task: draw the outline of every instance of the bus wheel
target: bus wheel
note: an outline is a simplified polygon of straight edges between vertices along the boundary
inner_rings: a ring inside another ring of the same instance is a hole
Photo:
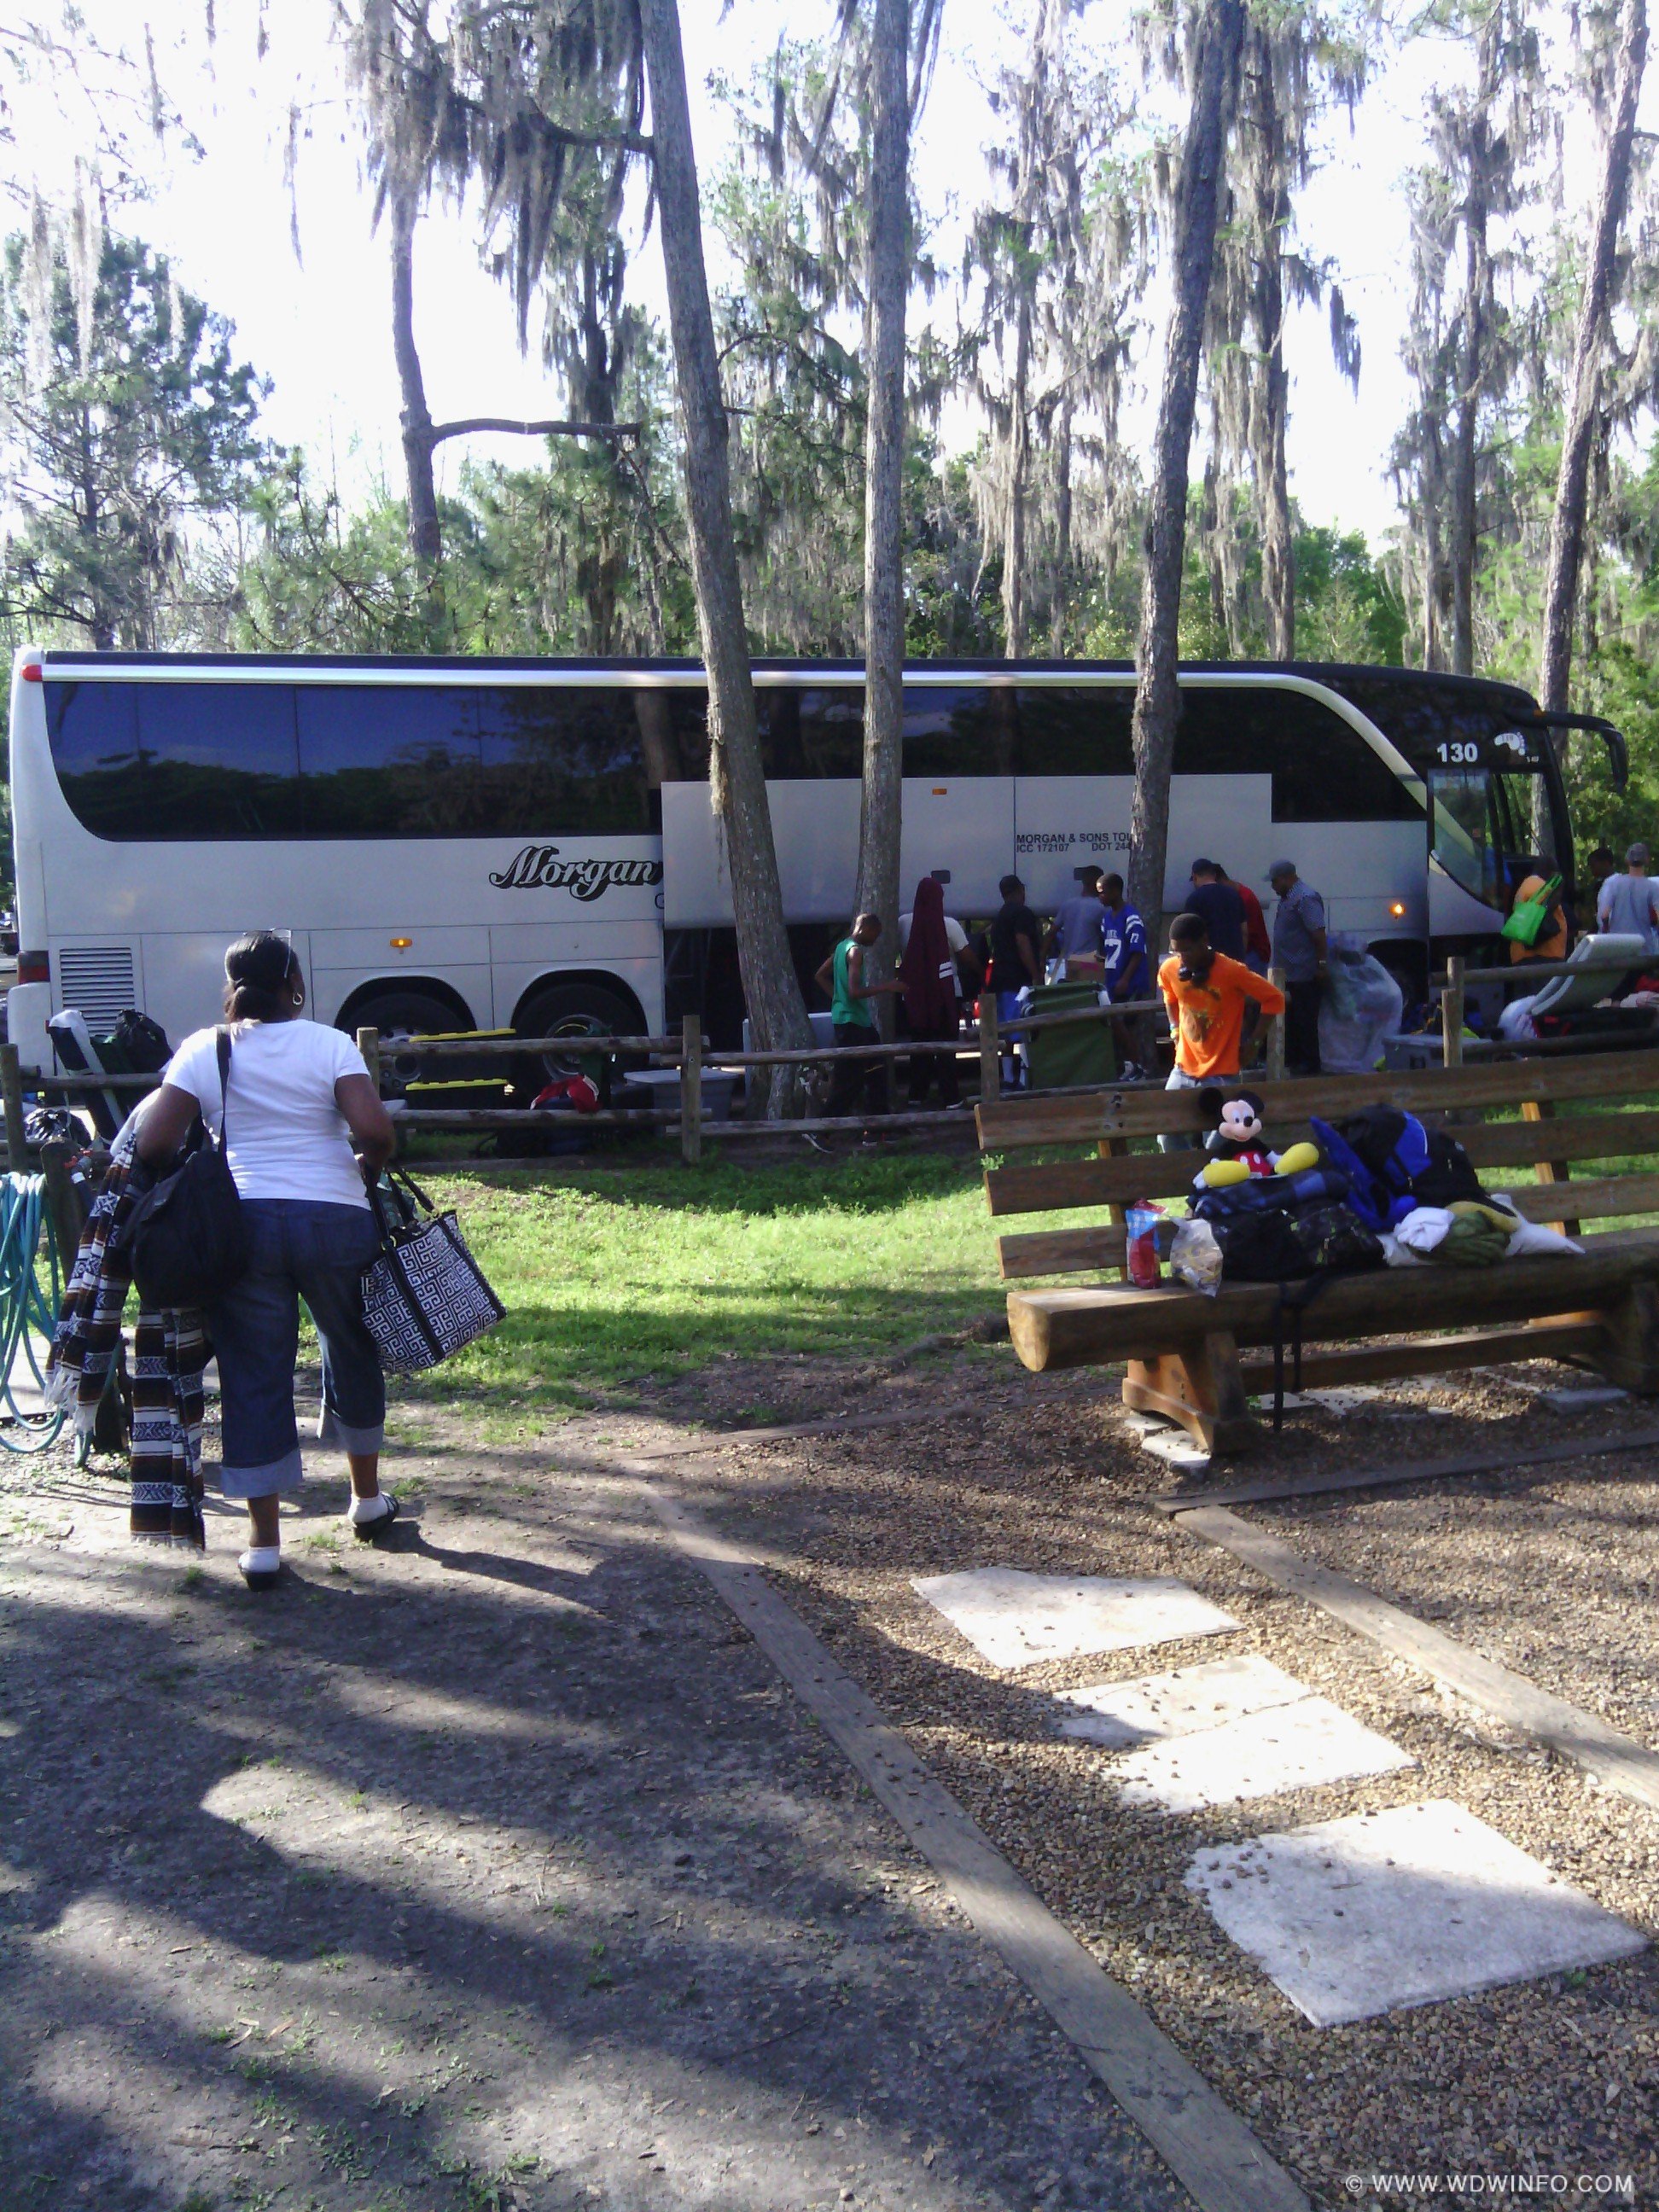
[[[404,1098],[409,1083],[419,1078],[422,1065],[418,1054],[402,1048],[413,1036],[453,1033],[468,1026],[448,1001],[430,992],[410,989],[389,991],[374,995],[352,1010],[352,1028],[374,1027],[380,1032],[382,1096],[394,1099]]]
[[[597,983],[574,982],[568,984],[551,983],[532,993],[520,1009],[514,1026],[521,1037],[572,1039],[572,1049],[566,1053],[556,1048],[523,1059],[520,1063],[520,1087],[532,1097],[549,1082],[582,1072],[582,1061],[574,1042],[583,1036],[640,1035],[642,1019],[636,1006],[627,998]]]

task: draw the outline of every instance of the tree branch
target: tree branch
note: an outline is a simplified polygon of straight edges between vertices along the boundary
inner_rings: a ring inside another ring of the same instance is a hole
[[[520,108],[513,118],[514,123],[537,133],[548,142],[581,150],[617,150],[648,157],[654,157],[653,137],[634,131],[585,131],[567,127],[533,110]],[[499,130],[499,123],[482,102],[456,90],[453,94],[455,104],[492,131]]]
[[[495,432],[515,434],[582,437],[619,441],[638,437],[647,427],[643,421],[610,424],[559,419],[528,421],[491,416],[477,416],[435,424],[419,434],[432,447],[450,439],[475,433]]]

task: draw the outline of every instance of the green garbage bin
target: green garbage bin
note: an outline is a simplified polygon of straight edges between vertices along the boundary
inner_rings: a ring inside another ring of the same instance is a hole
[[[1110,1083],[1117,1079],[1119,1070],[1115,1036],[1109,1021],[1104,1018],[1093,1022],[1079,1022],[1033,1033],[1027,1042],[1030,1087],[1052,1088]],[[1029,1011],[1032,1017],[1068,1012],[1098,1005],[1098,986],[1086,981],[1036,988],[1031,992]]]

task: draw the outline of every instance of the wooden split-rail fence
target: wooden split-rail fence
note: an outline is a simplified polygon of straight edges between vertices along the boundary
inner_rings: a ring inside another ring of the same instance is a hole
[[[401,1132],[458,1134],[599,1128],[678,1133],[681,1157],[688,1164],[702,1160],[705,1142],[854,1133],[873,1125],[886,1130],[917,1132],[970,1127],[964,1111],[946,1109],[775,1120],[716,1117],[705,1110],[704,1075],[774,1067],[829,1066],[841,1055],[834,1045],[777,1051],[729,1051],[710,1046],[697,1015],[688,1015],[678,1036],[565,1035],[537,1038],[514,1035],[383,1039],[377,1029],[359,1029],[356,1038],[378,1088],[382,1088],[382,1058],[433,1069],[464,1062],[469,1073],[499,1061],[504,1070],[527,1059],[555,1057],[568,1062],[609,1055],[678,1072],[678,1097],[672,1107],[602,1109],[558,1119],[532,1109],[401,1107],[395,1116]],[[951,1054],[976,1061],[981,1103],[1004,1096],[1003,1053],[1012,1041],[1040,1031],[1164,1012],[1161,1000],[1134,1000],[999,1023],[992,1000],[986,999],[977,1025],[955,1041],[878,1042],[851,1048],[860,1060],[900,1062]],[[21,1074],[15,1046],[0,1044],[0,1086],[9,1161],[30,1164],[24,1132],[26,1091],[69,1101],[98,1091],[123,1097],[144,1094],[158,1086],[159,1076],[62,1073],[42,1077]],[[1276,1017],[1267,1028],[1267,1063],[1270,1073],[1283,1074],[1283,1020]],[[469,1164],[535,1164],[532,1160]]]
[[[769,1067],[828,1066],[838,1056],[833,1046],[782,1051],[726,1051],[710,1045],[696,1015],[689,1015],[678,1035],[634,1036],[580,1034],[538,1038],[501,1036],[383,1040],[375,1029],[358,1030],[357,1042],[378,1085],[383,1053],[431,1067],[464,1061],[471,1069],[497,1060],[505,1066],[541,1054],[568,1060],[611,1054],[678,1072],[678,1098],[669,1108],[605,1109],[574,1119],[582,1127],[678,1133],[681,1158],[689,1164],[701,1160],[705,1142],[852,1133],[870,1125],[869,1115],[779,1119],[716,1118],[704,1109],[703,1075]],[[1449,958],[1439,988],[1443,1066],[1452,1068],[1484,1056],[1552,1054],[1586,1049],[1580,1041],[1480,1039],[1464,1035],[1470,987],[1493,983],[1538,985],[1554,975],[1628,973],[1628,962],[1535,962],[1481,969]],[[1012,1040],[1041,1031],[1164,1012],[1159,998],[1000,1022],[988,997],[976,1027],[950,1042],[878,1042],[855,1048],[860,1058],[897,1062],[950,1052],[977,1061],[979,1104],[994,1103],[1004,1097],[1003,1054]],[[60,1073],[23,1077],[15,1046],[0,1044],[0,1091],[8,1161],[32,1164],[24,1133],[24,1091],[70,1100],[91,1092],[139,1096],[157,1086],[155,1075]],[[396,1116],[403,1131],[451,1133],[547,1130],[546,1113],[513,1108],[443,1109],[406,1107]],[[959,1110],[893,1112],[878,1119],[883,1129],[938,1132],[963,1125]],[[1284,1075],[1284,1018],[1273,1017],[1267,1024],[1262,1079],[1274,1082]]]

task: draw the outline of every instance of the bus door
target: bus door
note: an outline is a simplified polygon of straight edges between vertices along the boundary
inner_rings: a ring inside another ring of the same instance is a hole
[[[1533,820],[1540,775],[1534,765],[1505,766],[1494,761],[1436,769],[1429,776],[1431,804],[1430,916],[1431,935],[1437,939],[1494,934],[1500,929],[1521,880],[1532,870],[1535,850]]]

